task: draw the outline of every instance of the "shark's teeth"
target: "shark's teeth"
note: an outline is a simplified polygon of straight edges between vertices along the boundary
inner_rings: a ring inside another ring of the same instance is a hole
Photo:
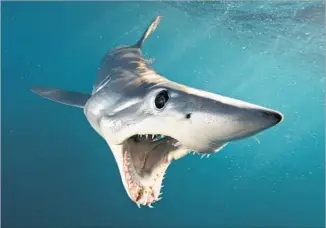
[[[143,140],[147,139],[145,140],[148,140],[149,139],[153,141],[159,140],[165,138],[165,136],[158,134],[139,134],[137,135],[138,139]]]
[[[170,152],[168,155],[168,161],[177,160],[183,157],[189,153],[189,151],[187,150],[177,150],[173,152]]]
[[[178,140],[177,142],[172,145],[176,147],[177,147],[181,145],[181,144]]]
[[[193,151],[193,153],[192,151],[193,155],[200,155],[201,157],[201,159],[205,157],[205,155],[208,159],[212,153],[200,153]]]

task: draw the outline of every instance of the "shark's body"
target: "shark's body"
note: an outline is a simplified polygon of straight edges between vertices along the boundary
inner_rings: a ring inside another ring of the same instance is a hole
[[[51,88],[35,87],[31,90],[41,96],[60,103],[82,108],[90,124],[107,142],[116,160],[124,186],[129,197],[138,205],[150,205],[160,199],[160,192],[163,178],[167,168],[172,161],[180,158],[192,151],[199,153],[213,153],[219,150],[231,141],[251,136],[279,123],[283,118],[280,113],[263,107],[226,97],[192,88],[173,82],[162,76],[152,68],[151,63],[144,58],[141,49],[143,42],[156,28],[161,17],[157,17],[148,28],[138,42],[134,45],[117,48],[110,51],[102,59],[99,71],[91,94],[87,94]]]

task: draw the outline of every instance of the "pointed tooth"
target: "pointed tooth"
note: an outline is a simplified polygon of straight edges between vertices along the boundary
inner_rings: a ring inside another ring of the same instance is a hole
[[[152,139],[156,138],[155,137],[155,135],[152,135]]]
[[[181,143],[180,142],[176,142],[172,145],[176,147],[177,147],[181,145]]]
[[[146,139],[148,138],[148,134],[145,135]]]
[[[140,207],[141,209],[140,203],[136,203],[139,209]]]
[[[150,208],[155,208],[150,204],[147,206]]]
[[[170,153],[169,153],[167,157],[168,162],[172,161],[173,157]]]
[[[204,153],[201,157],[201,160],[205,155]]]
[[[159,199],[158,197],[156,201],[158,201],[162,199],[162,197],[159,197]]]
[[[207,158],[209,158],[210,154],[209,155],[208,153]]]

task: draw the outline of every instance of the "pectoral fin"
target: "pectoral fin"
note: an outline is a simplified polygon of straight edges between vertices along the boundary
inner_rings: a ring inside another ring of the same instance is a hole
[[[80,93],[81,92],[68,91],[60,89],[53,88],[39,87],[32,87],[31,90],[33,92],[40,96],[59,103],[63,104],[80,108],[84,107],[87,101],[91,96],[90,94]]]

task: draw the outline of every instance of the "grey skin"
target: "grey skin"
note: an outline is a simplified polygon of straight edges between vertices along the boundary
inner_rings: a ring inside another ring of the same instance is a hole
[[[153,69],[150,62],[144,58],[141,48],[145,40],[156,28],[162,17],[158,16],[149,26],[139,41],[134,45],[116,48],[108,52],[102,60],[91,94],[41,87],[33,87],[32,91],[45,98],[67,105],[83,108],[86,118],[98,134],[104,138],[112,152],[117,163],[123,184],[130,199],[138,205],[145,205],[149,206],[160,199],[162,183],[166,170],[170,163],[192,152],[203,154],[211,154],[218,151],[230,142],[252,136],[279,123],[283,118],[282,114],[276,111],[242,101],[188,87],[169,80],[161,75]]]

